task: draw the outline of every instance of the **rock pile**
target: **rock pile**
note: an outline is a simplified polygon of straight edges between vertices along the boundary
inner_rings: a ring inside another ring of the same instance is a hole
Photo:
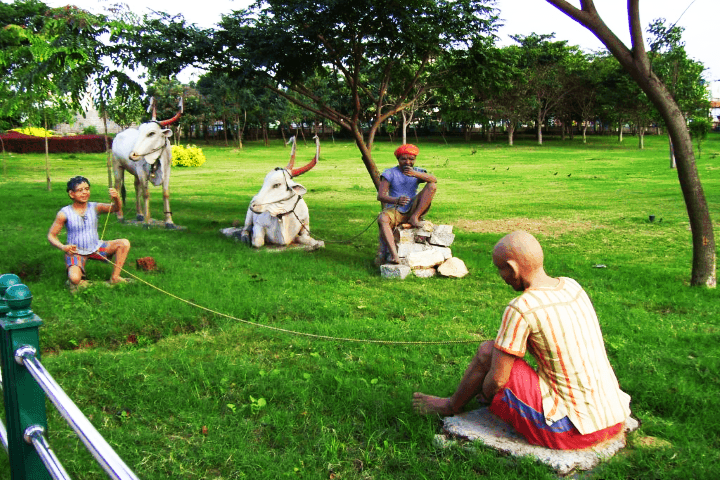
[[[463,261],[457,257],[453,257],[450,247],[454,241],[455,236],[452,232],[453,227],[449,225],[433,225],[428,222],[421,228],[414,228],[407,224],[401,225],[395,229],[394,236],[398,254],[401,260],[401,264],[385,264],[380,267],[381,275],[386,278],[399,278],[403,279],[412,272],[415,276],[426,278],[439,274],[443,276],[461,278],[469,273]]]

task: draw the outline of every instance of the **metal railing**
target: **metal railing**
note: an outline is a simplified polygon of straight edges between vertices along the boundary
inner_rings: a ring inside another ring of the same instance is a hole
[[[45,409],[45,396],[49,399],[110,478],[116,480],[139,480],[136,476],[111,447],[43,366],[38,355],[39,343],[38,328],[43,322],[29,309],[32,297],[28,289],[15,274],[0,275],[0,357],[2,361],[2,372],[0,382],[3,392],[7,427],[0,421],[0,439],[10,458],[11,480],[43,480],[47,478],[66,480],[70,478],[46,440],[47,420]]]

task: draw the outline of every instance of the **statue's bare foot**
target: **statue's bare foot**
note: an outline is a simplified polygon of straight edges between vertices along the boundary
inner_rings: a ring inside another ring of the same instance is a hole
[[[130,283],[129,279],[124,278],[120,277],[115,277],[117,278],[112,278],[107,282],[111,285],[115,285],[120,284]]]
[[[428,395],[417,392],[413,393],[413,407],[417,413],[424,415],[435,413],[445,416],[452,415],[456,413],[450,406],[450,399]]]

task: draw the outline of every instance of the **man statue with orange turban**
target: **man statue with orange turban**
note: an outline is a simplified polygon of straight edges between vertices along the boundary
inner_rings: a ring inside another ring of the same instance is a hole
[[[436,190],[437,178],[425,170],[414,166],[419,150],[417,146],[410,144],[405,144],[396,149],[394,153],[398,162],[397,166],[387,169],[382,173],[377,198],[383,205],[383,210],[378,219],[380,235],[380,247],[375,262],[379,265],[385,263],[385,251],[389,252],[391,257],[391,263],[400,263],[394,239],[393,230],[397,225],[408,223],[414,227],[421,228],[425,223],[422,219],[429,209]],[[417,189],[420,183],[426,184],[418,194]]]

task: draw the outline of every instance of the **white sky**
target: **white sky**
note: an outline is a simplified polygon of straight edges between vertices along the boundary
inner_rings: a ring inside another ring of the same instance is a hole
[[[720,81],[720,52],[718,27],[720,18],[720,0],[645,0],[640,2],[641,20],[644,27],[656,18],[666,18],[666,26],[677,22],[678,26],[684,27],[683,38],[688,56],[703,63],[707,69],[705,79]],[[555,40],[568,40],[570,44],[577,45],[587,51],[604,49],[603,45],[583,27],[575,22],[544,0],[498,0],[497,5],[501,12],[500,17],[505,25],[500,31],[501,45],[514,43],[508,36],[512,34],[527,35],[531,33],[546,34],[555,33]],[[250,0],[177,0],[159,3],[155,9],[172,14],[181,13],[188,21],[204,27],[212,27],[219,21],[222,14],[241,9],[250,4]],[[596,0],[596,7],[602,18],[618,37],[629,45],[629,38],[627,18],[627,0]],[[101,13],[107,5],[121,2],[127,4],[134,12],[141,14],[149,12],[147,0],[44,0],[49,6],[61,6],[72,4],[95,13]],[[579,0],[571,0],[573,4],[579,6]],[[181,75],[181,81],[187,81],[188,77]]]

